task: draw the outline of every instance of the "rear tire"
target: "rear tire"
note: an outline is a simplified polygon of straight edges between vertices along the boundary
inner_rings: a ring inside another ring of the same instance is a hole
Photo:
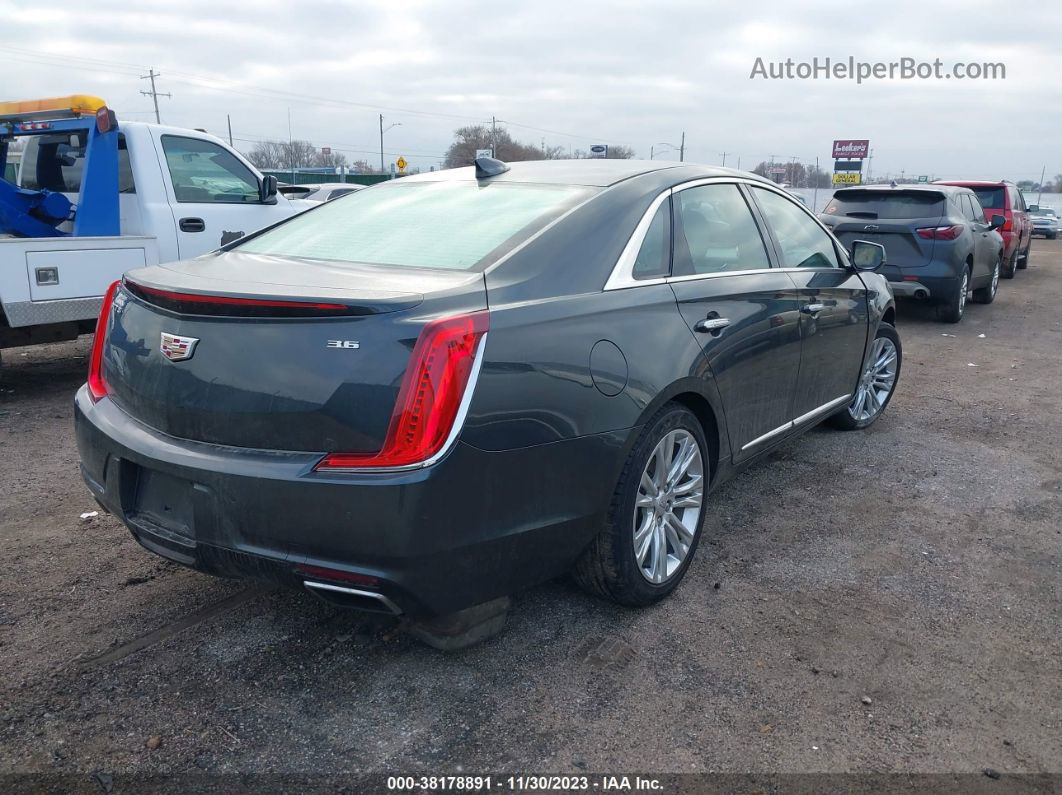
[[[676,403],[669,403],[660,409],[643,428],[628,458],[614,492],[605,527],[590,544],[575,565],[572,574],[576,582],[588,592],[627,606],[648,606],[668,596],[680,583],[694,556],[704,524],[706,485],[709,481],[708,449],[700,422],[690,410]],[[668,477],[686,457],[692,460],[673,478]],[[697,515],[686,515],[694,509]],[[635,548],[640,545],[642,556]]]
[[[973,300],[982,304],[991,304],[996,297],[1002,264],[1001,256],[994,266],[990,278],[989,284],[982,288],[973,290]]]
[[[1006,262],[1001,273],[1002,278],[1007,279],[1012,279],[1015,277],[1017,266],[1017,256],[1018,258],[1017,250],[1016,250]]]
[[[869,360],[863,366],[856,392],[851,402],[841,411],[829,418],[829,424],[841,430],[858,430],[870,426],[883,414],[893,395],[899,380],[902,363],[902,346],[896,329],[890,324],[881,321],[872,345]],[[865,397],[868,390],[873,390],[872,396]]]
[[[1025,251],[1018,256],[1017,265],[1017,269],[1027,269],[1029,260],[1029,256],[1031,245],[1031,240],[1030,245],[1026,246]]]
[[[965,266],[952,291],[937,308],[938,320],[949,323],[957,323],[961,321],[964,315],[967,296],[969,289],[970,271],[969,266]]]

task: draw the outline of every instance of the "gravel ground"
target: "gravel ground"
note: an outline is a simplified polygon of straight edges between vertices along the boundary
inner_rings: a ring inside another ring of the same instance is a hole
[[[1062,509],[1062,242],[1036,240],[1029,268],[1003,284],[993,306],[972,305],[960,326],[938,324],[923,307],[901,306],[899,326],[906,352],[901,384],[886,416],[867,432],[811,431],[717,491],[699,556],[675,597],[648,611],[620,609],[555,582],[516,596],[505,633],[477,647],[449,655],[422,646],[393,624],[329,608],[308,595],[210,578],[150,556],[110,515],[78,519],[96,507],[78,478],[71,395],[84,378],[89,341],[4,351],[0,399],[0,536],[4,548],[0,603],[0,772],[68,773],[85,782],[95,773],[232,773],[313,774],[350,772],[777,772],[1062,773],[1059,556]]]

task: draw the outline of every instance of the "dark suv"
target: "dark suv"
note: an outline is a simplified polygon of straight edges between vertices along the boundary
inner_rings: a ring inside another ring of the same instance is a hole
[[[962,319],[967,298],[971,290],[975,301],[988,304],[994,300],[1003,263],[1003,241],[997,230],[1006,222],[1002,215],[993,216],[990,223],[985,223],[981,206],[970,188],[935,185],[867,186],[838,190],[819,217],[845,245],[859,239],[881,243],[887,251],[887,263],[882,269],[896,296],[935,301],[940,320],[955,323]]]

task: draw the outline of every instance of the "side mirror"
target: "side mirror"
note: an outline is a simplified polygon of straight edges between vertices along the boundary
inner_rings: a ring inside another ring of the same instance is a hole
[[[275,204],[277,200],[276,198],[278,191],[278,181],[276,177],[272,175],[264,175],[259,186],[259,199],[261,203],[268,204]]]
[[[876,270],[886,263],[886,252],[883,245],[861,240],[853,241],[851,252],[853,266],[856,270],[865,271],[872,271]]]
[[[996,214],[991,216],[990,223],[990,229],[998,229],[1004,226],[1006,220],[1003,215]]]

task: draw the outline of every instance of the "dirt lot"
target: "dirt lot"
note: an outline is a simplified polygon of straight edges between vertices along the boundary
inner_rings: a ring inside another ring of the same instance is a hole
[[[79,479],[72,427],[72,393],[84,379],[89,341],[6,351],[0,394],[0,661],[0,772],[120,773],[125,772],[636,772],[761,771],[1062,772],[1060,644],[1062,475],[1062,242],[1036,240],[1029,269],[1002,285],[995,305],[972,305],[962,325],[942,325],[921,307],[901,307],[899,325],[906,353],[900,388],[886,416],[867,432],[846,434],[818,428],[720,489],[698,558],[675,597],[652,610],[634,611],[611,606],[557,582],[517,596],[506,633],[474,649],[448,654],[428,649],[393,626],[327,607],[308,595],[213,579],[165,562],[143,551],[112,517],[78,518],[96,508]]]

